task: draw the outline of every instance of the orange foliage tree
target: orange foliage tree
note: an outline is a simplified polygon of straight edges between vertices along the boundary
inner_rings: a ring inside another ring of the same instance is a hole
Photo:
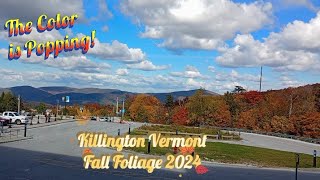
[[[189,113],[186,107],[181,107],[179,106],[174,109],[174,112],[172,116],[172,120],[174,124],[181,125],[187,125],[189,122],[189,117],[188,119]]]
[[[135,121],[145,122],[149,122],[153,123],[157,121],[157,117],[156,117],[158,109],[158,107],[159,109],[161,104],[160,102],[156,97],[144,94],[138,94],[134,99],[129,108],[130,113],[130,117]]]
[[[320,113],[318,112],[310,112],[312,113],[307,113],[303,115],[293,117],[292,120],[293,120],[295,124],[296,130],[297,135],[310,137],[313,138],[319,138],[320,136]]]
[[[238,122],[237,123],[237,127],[242,128],[253,130],[258,130],[257,121],[257,113],[256,109],[253,109],[243,112],[240,113]]]
[[[256,105],[262,101],[263,100],[263,96],[261,92],[253,91],[248,91],[250,92],[246,92],[242,94],[244,96],[244,100],[250,105]]]
[[[230,127],[231,125],[231,112],[228,110],[230,109],[223,97],[215,97],[215,104],[216,106],[215,111],[211,112],[210,117],[211,121],[209,121],[209,125],[213,126],[222,127]]]
[[[294,133],[295,129],[294,124],[291,120],[286,117],[282,116],[273,116],[271,120],[270,125],[273,132],[286,133],[290,134]]]

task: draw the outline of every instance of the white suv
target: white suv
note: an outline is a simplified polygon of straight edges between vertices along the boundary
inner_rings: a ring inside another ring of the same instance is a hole
[[[11,124],[12,123],[15,123],[19,125],[19,124],[23,123],[27,123],[28,122],[28,118],[29,117],[20,115],[16,112],[4,112],[3,115],[4,118],[9,119],[10,119]]]

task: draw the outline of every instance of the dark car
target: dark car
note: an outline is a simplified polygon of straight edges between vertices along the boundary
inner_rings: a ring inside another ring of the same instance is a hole
[[[91,117],[92,122],[93,121],[97,121],[97,117]]]
[[[10,120],[6,118],[0,116],[0,124],[1,122],[0,126],[2,124],[5,126],[9,124],[10,122]]]

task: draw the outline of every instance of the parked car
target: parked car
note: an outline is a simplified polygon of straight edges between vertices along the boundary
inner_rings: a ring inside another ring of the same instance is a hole
[[[103,117],[99,118],[99,121],[104,122],[108,122],[109,120],[109,118],[107,117]]]
[[[0,116],[0,123],[2,124],[3,122],[3,126],[5,126],[9,124],[10,123],[10,119],[8,118],[6,118],[2,116]]]
[[[10,121],[10,123],[15,123],[19,125],[20,124],[22,124],[27,123],[29,118],[26,116],[19,115],[17,112],[13,112],[7,111],[8,112],[4,112],[2,116],[3,118],[11,120]]]
[[[91,119],[93,121],[97,121],[97,117],[92,116]]]

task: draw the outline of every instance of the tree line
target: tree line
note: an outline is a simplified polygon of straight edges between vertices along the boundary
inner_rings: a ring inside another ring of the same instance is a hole
[[[130,95],[126,96],[124,118],[128,120],[161,124],[173,124],[191,126],[199,126],[203,125],[221,127],[239,128],[269,132],[274,132],[316,138],[320,138],[320,84],[315,84],[294,88],[288,88],[280,90],[272,90],[264,92],[250,91],[246,91],[241,87],[236,87],[234,91],[225,93],[224,95],[212,95],[208,94],[202,89],[198,90],[194,95],[186,98],[175,98],[171,95],[167,96],[164,103],[155,97],[147,94]],[[64,114],[76,116],[82,113],[79,109],[84,109],[89,116],[115,116],[116,110],[114,104],[104,105],[96,103],[90,103],[81,106],[79,105],[68,106]],[[17,111],[17,97],[9,93],[2,93],[0,99],[0,112],[5,111]],[[30,106],[26,103],[22,103],[21,107],[28,111],[28,109],[33,108],[42,113],[48,108],[52,109],[52,113],[56,114],[56,107],[41,103],[34,106]],[[123,108],[120,106],[118,112]]]
[[[172,95],[167,96],[165,103],[161,103],[156,97],[144,94],[128,97],[126,103],[126,117],[135,121],[165,124],[175,124],[193,126],[197,126],[204,125],[221,127],[240,128],[268,132],[284,133],[294,135],[316,138],[320,138],[320,84],[315,84],[294,88],[288,88],[280,90],[272,90],[264,92],[250,91],[246,92],[242,87],[236,87],[234,91],[225,93],[224,95],[216,96],[206,94],[204,90],[198,90],[193,96],[175,101]]]

